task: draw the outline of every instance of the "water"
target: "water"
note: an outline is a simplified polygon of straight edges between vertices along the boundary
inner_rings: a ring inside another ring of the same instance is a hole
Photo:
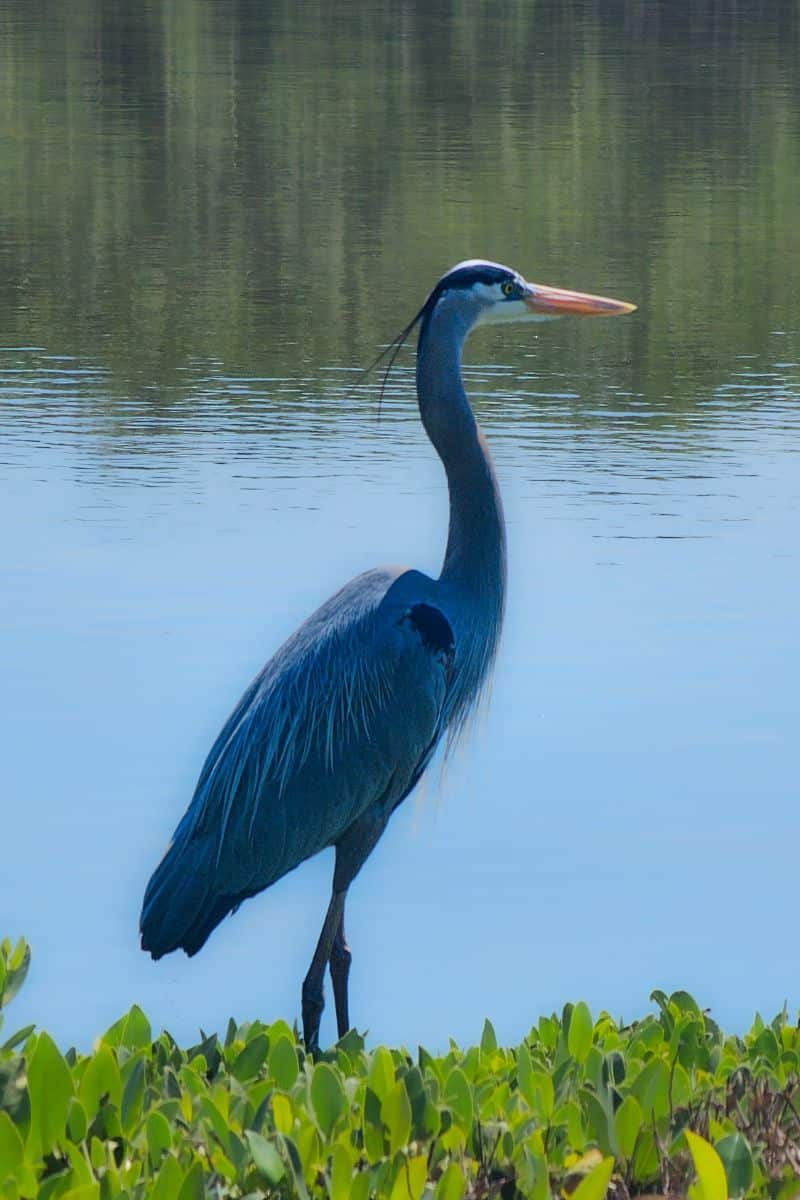
[[[629,1018],[642,1013],[651,988],[688,988],[731,1029],[800,999],[793,916],[796,847],[800,394],[796,193],[800,154],[797,14],[788,6],[623,4],[418,5],[222,5],[185,1],[171,6],[76,5],[41,23],[20,7],[2,10],[0,399],[3,709],[0,755],[3,836],[0,931],[32,941],[35,965],[8,1019],[36,1022],[84,1046],[134,1000],[181,1038],[237,1018],[299,1016],[299,989],[328,899],[330,856],[306,864],[222,925],[198,958],[149,962],[136,946],[142,888],[187,801],[212,738],[251,675],[305,614],[356,571],[390,560],[437,572],[448,518],[442,473],[415,415],[411,353],[393,377],[379,419],[375,390],[351,389],[357,372],[414,312],[439,272],[476,254],[509,262],[535,280],[609,293],[641,305],[632,318],[481,332],[468,346],[466,382],[496,457],[509,520],[510,609],[490,707],[472,739],[397,815],[351,891],[352,1011],[374,1038],[439,1046],[476,1037],[487,1013],[503,1039],[518,1039],[538,1015],[579,997]]]

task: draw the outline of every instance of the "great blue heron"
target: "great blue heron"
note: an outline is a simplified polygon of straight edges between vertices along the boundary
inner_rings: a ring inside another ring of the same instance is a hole
[[[462,345],[471,329],[481,324],[539,320],[570,314],[586,316],[629,313],[636,306],[611,299],[531,284],[510,268],[474,259],[447,271],[390,349],[396,351],[419,323],[416,380],[421,421],[446,470],[450,505],[449,536],[439,579],[405,568],[378,568],[355,578],[318,609],[275,654],[247,689],[214,744],[202,770],[194,796],[146,890],[140,924],[142,947],[157,958],[179,948],[195,955],[222,918],[326,846],[336,847],[332,896],[301,995],[305,1047],[317,1050],[326,966],[330,964],[339,1037],[349,1030],[347,983],[352,956],[345,940],[344,914],[347,889],[379,839],[391,815],[419,781],[445,731],[457,734],[477,700],[495,656],[504,609],[505,534],[501,500],[490,454],[468,403],[460,373]]]

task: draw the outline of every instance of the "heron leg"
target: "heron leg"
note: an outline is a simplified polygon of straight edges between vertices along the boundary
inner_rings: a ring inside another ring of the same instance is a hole
[[[311,964],[302,986],[302,1016],[305,1046],[308,1052],[315,1054],[319,1051],[319,1033],[321,1018],[324,1007],[324,994],[323,983],[325,970],[330,959],[335,937],[341,923],[344,909],[346,890],[338,891],[334,890]]]
[[[319,1032],[324,1003],[323,983],[326,966],[330,963],[334,991],[339,1037],[349,1030],[347,987],[351,956],[344,934],[344,908],[348,888],[384,830],[390,811],[376,804],[349,827],[337,843],[332,895],[311,965],[302,985],[302,1015],[305,1045],[308,1053],[315,1054],[319,1052]]]
[[[338,1038],[343,1038],[350,1028],[348,1001],[348,980],[352,955],[346,940],[344,925],[344,907],[334,939],[329,962],[336,1010]]]
[[[391,810],[379,803],[372,806],[355,822],[348,828],[337,843],[333,885],[333,896],[341,895],[341,906],[337,925],[329,951],[329,959],[336,1011],[338,1036],[342,1038],[350,1029],[348,995],[348,982],[352,955],[346,940],[344,925],[344,908],[347,889],[365,862],[384,830]]]

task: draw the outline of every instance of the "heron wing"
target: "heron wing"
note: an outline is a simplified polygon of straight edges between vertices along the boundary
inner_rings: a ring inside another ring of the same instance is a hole
[[[452,627],[436,602],[436,583],[416,571],[374,570],[356,578],[312,615],[266,665],[232,712],[205,762],[191,803],[149,887],[142,916],[143,944],[157,954],[182,945],[193,953],[222,916],[247,897],[263,889],[311,855],[336,841],[373,803],[384,803],[388,812],[408,793],[429,760],[440,736],[454,649]],[[169,903],[188,911],[167,921],[173,931],[165,939],[148,935],[148,912],[166,908]],[[208,916],[189,938],[181,936],[194,907]],[[182,882],[187,873],[195,880],[190,886]]]

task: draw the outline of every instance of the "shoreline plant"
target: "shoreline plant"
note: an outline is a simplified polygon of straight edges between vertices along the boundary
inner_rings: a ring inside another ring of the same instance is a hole
[[[62,1052],[48,1034],[27,1025],[0,1043],[0,1195],[5,1200],[194,1200],[204,1198],[331,1197],[335,1200],[480,1200],[484,1197],[585,1200],[630,1200],[638,1195],[683,1196],[696,1200],[760,1197],[789,1200],[800,1195],[800,1027],[783,1011],[770,1022],[756,1020],[744,1037],[726,1035],[687,992],[653,992],[654,1012],[624,1026],[603,1012],[594,1020],[585,1003],[567,1004],[561,1014],[541,1017],[518,1047],[501,1048],[487,1019],[479,1044],[463,1050],[452,1042],[446,1054],[372,1047],[355,1030],[314,1060],[285,1021],[230,1023],[223,1037],[203,1035],[195,1045],[182,1049],[166,1031],[154,1037],[146,1015],[135,1005],[97,1040],[91,1053]],[[23,984],[31,954],[25,941],[0,943],[0,1009],[4,1009]]]

